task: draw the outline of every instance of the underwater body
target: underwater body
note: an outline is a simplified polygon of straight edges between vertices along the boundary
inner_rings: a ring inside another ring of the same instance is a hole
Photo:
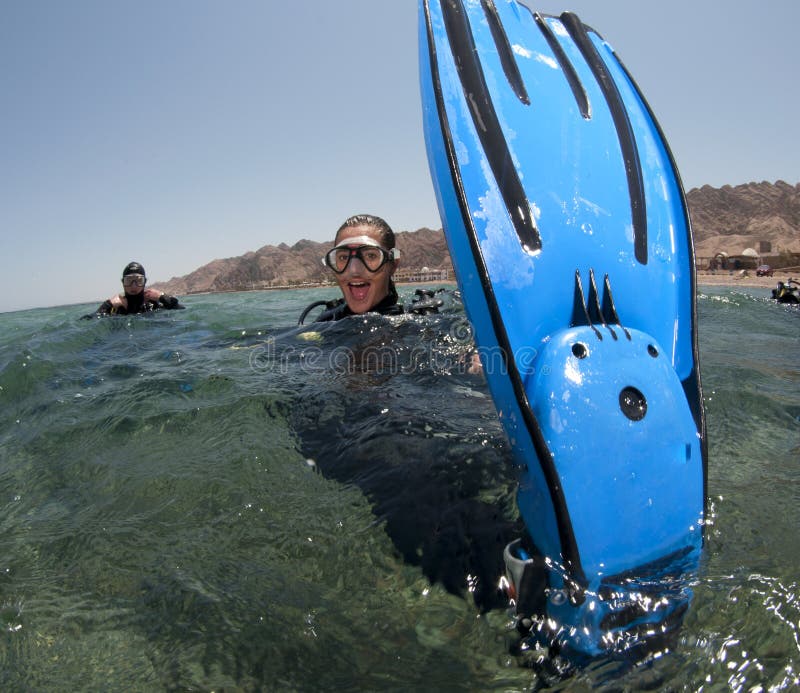
[[[800,371],[796,362],[800,311],[769,301],[769,290],[700,287],[698,298],[699,345],[709,439],[709,515],[703,559],[691,585],[692,601],[674,641],[636,666],[600,657],[578,668],[565,668],[546,652],[521,652],[506,596],[496,588],[503,574],[502,548],[522,531],[515,503],[516,481],[510,450],[482,375],[469,372],[473,336],[458,299],[448,290],[440,315],[354,318],[331,324],[296,326],[298,316],[309,302],[336,297],[335,288],[186,297],[184,312],[79,321],[91,304],[0,314],[0,683],[4,690],[128,689],[355,690],[371,689],[518,690],[545,685],[563,689],[594,686],[788,690],[800,684],[800,620],[797,513],[800,490]],[[401,287],[401,297],[410,302],[413,290]]]

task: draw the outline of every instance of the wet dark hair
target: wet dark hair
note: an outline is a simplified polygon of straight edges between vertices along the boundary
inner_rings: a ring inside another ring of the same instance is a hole
[[[390,250],[395,247],[395,234],[387,222],[378,216],[366,214],[359,214],[350,217],[340,226],[335,235],[334,243],[336,242],[341,232],[347,229],[362,226],[367,226],[373,228],[378,232],[381,245],[386,249]]]

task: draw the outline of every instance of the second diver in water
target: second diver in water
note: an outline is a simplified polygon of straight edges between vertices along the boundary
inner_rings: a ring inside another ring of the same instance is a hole
[[[147,279],[144,268],[139,262],[131,262],[123,269],[122,276],[123,293],[116,294],[102,303],[94,313],[83,316],[83,318],[90,318],[103,315],[130,315],[150,312],[160,309],[166,309],[171,310],[184,308],[174,296],[170,296],[156,289],[145,288]]]

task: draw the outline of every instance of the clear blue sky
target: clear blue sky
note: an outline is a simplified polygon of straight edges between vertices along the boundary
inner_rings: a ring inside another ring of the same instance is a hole
[[[120,269],[133,258],[145,264],[151,282],[183,275],[214,259],[239,255],[264,245],[308,239],[327,241],[344,217],[365,211],[383,215],[397,231],[440,226],[425,158],[417,73],[417,4],[415,0],[69,0],[1,0],[0,17],[0,311],[83,302],[100,302],[119,289]],[[529,1],[530,7],[547,13],[574,10],[613,44],[641,87],[668,138],[687,188],[781,179],[800,183],[799,1],[679,0],[664,2],[633,0]]]

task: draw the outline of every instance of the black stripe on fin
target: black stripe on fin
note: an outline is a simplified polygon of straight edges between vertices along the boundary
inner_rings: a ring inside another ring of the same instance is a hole
[[[445,26],[464,94],[485,154],[524,252],[533,254],[542,248],[540,235],[528,200],[515,167],[494,108],[479,60],[466,13],[462,0],[447,0],[441,4]]]
[[[566,11],[560,17],[569,34],[580,50],[592,71],[608,104],[615,126],[622,151],[628,184],[633,226],[634,252],[636,259],[642,264],[648,264],[646,206],[640,161],[632,127],[620,93],[602,58],[589,37],[585,27],[577,15]]]
[[[530,99],[515,59],[513,54],[513,50],[500,20],[494,0],[481,0],[481,4],[492,34],[504,72],[511,88],[523,104],[530,105]]]
[[[575,280],[573,296],[573,305],[572,316],[570,322],[571,327],[585,325],[591,327],[597,338],[602,341],[603,337],[600,331],[595,327],[585,295],[581,278],[580,271],[576,269],[575,274]]]
[[[578,75],[559,42],[541,14],[537,12],[533,14],[535,20],[561,68],[575,99],[583,119],[591,119],[591,105],[585,90]]]
[[[609,323],[618,325],[623,331],[628,340],[631,341],[631,336],[628,330],[621,322],[618,315],[614,301],[608,274],[606,274],[604,278],[603,314],[607,316],[607,320]]]
[[[612,326],[607,320],[600,302],[600,297],[593,269],[589,269],[589,295],[587,303],[587,309],[589,313],[595,320],[603,325],[610,333],[614,340],[618,339],[617,335]]]

